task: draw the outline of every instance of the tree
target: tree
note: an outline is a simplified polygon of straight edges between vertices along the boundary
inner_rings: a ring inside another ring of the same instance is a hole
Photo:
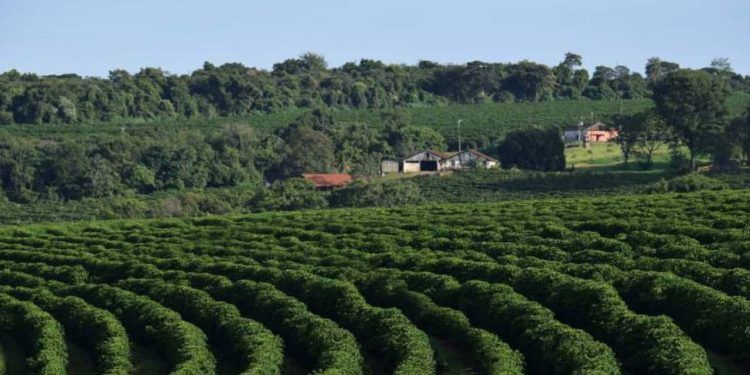
[[[518,63],[511,65],[508,70],[508,77],[502,81],[502,87],[506,90],[511,92],[517,99],[535,102],[546,98],[553,94],[555,83],[555,78],[550,68],[546,66],[528,61],[522,61]]]
[[[99,198],[106,197],[111,197],[117,194],[123,190],[120,176],[117,173],[110,162],[97,154],[91,159],[90,164],[86,171],[85,176],[83,195]]]
[[[639,138],[641,134],[641,128],[638,119],[635,115],[615,115],[612,121],[614,130],[616,130],[618,134],[614,141],[619,145],[623,156],[624,164],[628,165],[629,160],[634,151]]]
[[[557,79],[557,96],[565,98],[579,98],[582,91],[588,83],[588,73],[584,70],[581,69],[575,70],[576,67],[580,67],[582,63],[582,59],[580,55],[569,52],[565,54],[565,60],[554,68],[554,73]],[[585,73],[585,82],[581,83],[581,72]]]
[[[736,117],[730,124],[727,130],[727,133],[730,138],[739,148],[745,163],[750,164],[750,107],[749,105],[743,116]]]
[[[435,150],[444,150],[446,147],[444,137],[439,132],[432,128],[421,126],[407,126],[401,130],[401,142],[394,145],[392,145],[399,157],[411,155],[418,150],[430,149]]]
[[[668,75],[659,81],[654,87],[653,97],[659,114],[675,135],[690,151],[690,164],[692,169],[696,170],[696,158],[700,154],[710,151],[711,145],[709,141],[714,133],[722,131],[722,122],[727,112],[725,103],[729,92],[722,81],[714,78],[706,72],[689,70],[679,70]]]
[[[530,128],[516,130],[508,134],[504,140],[499,144],[498,151],[499,159],[502,167],[508,169],[508,168],[517,167],[521,169],[548,171],[562,171],[565,167],[565,163],[564,144],[559,129],[555,128],[540,129],[536,128]]]
[[[612,81],[618,78],[618,72],[611,68],[606,66],[597,66],[594,72],[587,88],[584,90],[583,95],[594,100],[611,99],[615,98],[618,94],[613,90]]]
[[[8,125],[13,124],[14,120],[13,115],[11,112],[0,110],[0,125]]]
[[[13,137],[8,137],[0,141],[0,186],[6,193],[9,199],[18,202],[27,203],[33,200],[34,194],[32,190],[37,171],[37,167],[39,156],[37,151],[31,143],[31,142]]]
[[[680,69],[679,64],[674,63],[670,62],[664,61],[657,57],[653,57],[648,60],[645,69],[646,75],[648,82],[652,85],[666,76],[671,73]]]
[[[637,140],[636,147],[636,155],[643,159],[643,165],[649,168],[653,165],[653,156],[654,152],[664,145],[665,141],[667,141],[669,136],[669,131],[661,118],[654,111],[647,111],[638,115],[640,123],[640,135]]]
[[[68,123],[72,123],[77,122],[78,118],[76,107],[72,100],[64,96],[59,97],[58,110],[58,115],[64,122]]]
[[[322,173],[331,171],[334,161],[334,145],[330,138],[322,132],[306,127],[302,127],[297,129],[292,130],[287,139],[284,149],[284,157],[278,169],[283,177],[295,177],[299,176],[303,173]]]
[[[249,208],[255,210],[293,210],[323,208],[329,204],[323,195],[317,191],[314,184],[307,180],[300,178],[290,178],[288,179],[275,181],[270,188],[260,190],[248,203]]]
[[[628,164],[630,157],[634,155],[640,157],[645,158],[644,165],[649,166],[652,164],[652,159],[653,153],[661,147],[663,142],[667,140],[667,131],[661,119],[657,114],[652,111],[647,111],[630,115],[618,115],[613,118],[613,128],[618,131],[618,135],[615,139],[621,149],[623,156],[624,164]]]
[[[718,71],[723,72],[732,72],[732,70],[730,62],[728,58],[716,58],[711,61],[710,66],[712,68]]]

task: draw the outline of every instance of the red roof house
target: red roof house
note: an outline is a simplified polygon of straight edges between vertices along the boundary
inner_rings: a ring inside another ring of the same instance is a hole
[[[352,182],[352,177],[348,174],[336,174],[333,173],[329,174],[302,174],[303,178],[314,183],[317,189],[330,189],[344,187]]]

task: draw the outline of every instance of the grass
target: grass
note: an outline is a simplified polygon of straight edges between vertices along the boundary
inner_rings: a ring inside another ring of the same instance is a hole
[[[589,148],[577,147],[570,147],[566,149],[566,162],[569,168],[583,168],[609,166],[615,166],[624,162],[624,160],[619,145],[613,142],[607,142],[605,143],[592,143]],[[670,158],[670,151],[668,145],[663,144],[653,153],[653,161],[655,165],[663,165],[668,163]],[[636,157],[632,156],[629,161],[636,165],[638,161]]]

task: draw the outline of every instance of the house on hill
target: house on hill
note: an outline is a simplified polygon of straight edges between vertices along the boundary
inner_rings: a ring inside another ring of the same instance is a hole
[[[348,174],[338,174],[331,173],[327,174],[302,174],[303,178],[314,183],[315,187],[320,190],[328,190],[337,188],[341,188],[346,186],[352,182],[352,176]]]
[[[578,124],[565,127],[564,132],[564,140],[566,145],[571,146],[581,146],[588,147],[589,143],[607,142],[617,137],[618,133],[616,130],[608,129],[604,123],[598,122],[587,124],[581,122]]]
[[[470,168],[475,167],[493,168],[500,164],[497,160],[476,150],[467,150],[459,152],[442,152],[431,150],[424,150],[416,153],[404,159],[401,166],[400,171],[404,173],[437,172]],[[383,171],[387,165],[383,163]],[[387,167],[392,170],[392,165]]]

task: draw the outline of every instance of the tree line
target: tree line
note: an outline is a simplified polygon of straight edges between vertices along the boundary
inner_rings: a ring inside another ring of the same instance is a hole
[[[206,62],[203,67],[189,74],[175,75],[158,68],[144,68],[134,74],[121,70],[112,70],[106,78],[84,77],[74,74],[40,76],[13,70],[0,74],[0,124],[78,123],[134,119],[240,116],[256,112],[271,112],[286,108],[369,108],[373,109],[453,103],[520,102],[573,99],[625,99],[650,97],[652,83],[669,73],[680,69],[678,64],[653,58],[647,62],[644,77],[624,66],[598,66],[591,73],[582,67],[582,56],[568,52],[561,63],[553,67],[525,60],[515,63],[492,63],[477,61],[459,65],[446,65],[423,60],[415,65],[396,65],[365,59],[330,69],[324,58],[314,52],[297,57],[275,64],[270,71],[245,66],[239,63],[229,63],[218,66]],[[750,91],[750,77],[733,73],[727,59],[716,59],[705,71],[722,78],[735,90]]]
[[[263,131],[244,125],[226,125],[206,134],[196,130],[184,130],[174,133],[158,128],[149,129],[135,133],[125,132],[115,135],[87,135],[83,137],[62,137],[51,139],[7,135],[0,138],[0,195],[14,202],[27,203],[39,200],[66,200],[90,197],[103,198],[134,193],[148,194],[159,191],[239,186],[253,188],[310,172],[344,172],[368,176],[380,174],[380,161],[385,158],[400,158],[419,149],[446,149],[445,140],[441,134],[430,128],[409,125],[403,115],[396,111],[383,111],[381,124],[375,126],[354,122],[337,122],[327,110],[316,109],[303,114],[285,127],[270,131]],[[282,192],[290,187],[276,184]]]
[[[697,169],[697,158],[703,154],[711,157],[713,167],[735,169],[745,163],[750,163],[750,105],[743,114],[732,118],[729,114],[726,103],[732,87],[704,70],[678,70],[667,75],[653,85],[653,99],[656,107],[636,114],[615,116],[613,120],[613,127],[620,133],[616,140],[621,149],[625,164],[635,155],[641,165],[647,168],[653,164],[652,157],[655,151],[665,145],[672,149],[672,160],[676,167],[693,170]],[[683,162],[677,146],[685,146],[688,151],[688,158]]]

